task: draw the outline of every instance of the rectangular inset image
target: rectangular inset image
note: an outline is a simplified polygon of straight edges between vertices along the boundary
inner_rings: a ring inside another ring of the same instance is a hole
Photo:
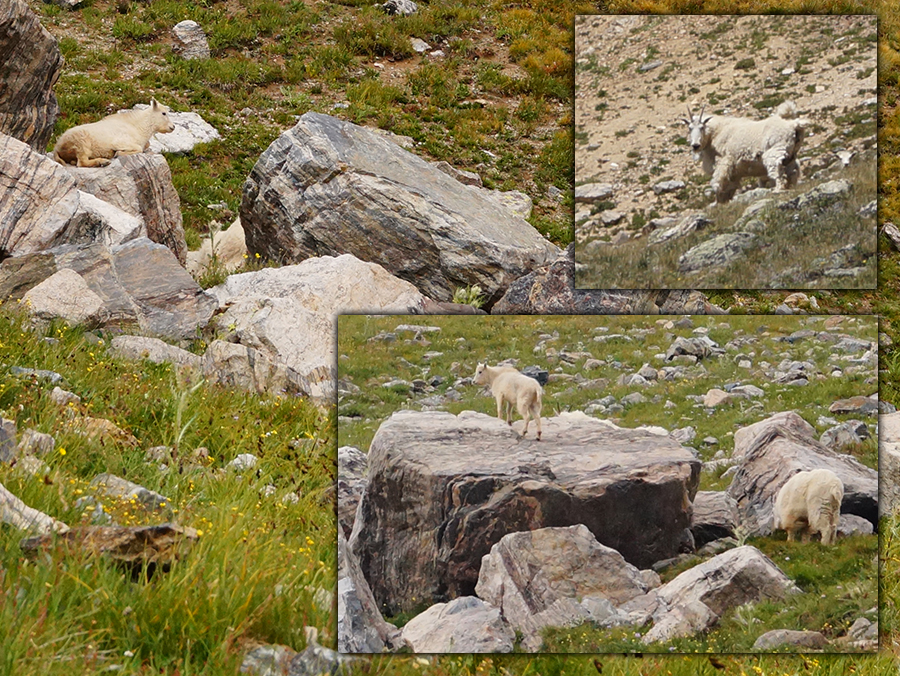
[[[579,16],[575,20],[575,286],[584,289],[859,289],[876,287],[877,107],[877,25],[876,16]]]
[[[343,316],[338,321],[338,425],[339,651],[356,653],[407,648],[417,653],[526,652],[577,653],[631,652],[722,653],[793,651],[859,652],[877,650],[878,553],[877,326],[876,317],[776,316]]]

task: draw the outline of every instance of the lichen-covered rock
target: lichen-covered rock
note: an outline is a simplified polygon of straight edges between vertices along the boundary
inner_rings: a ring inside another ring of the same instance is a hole
[[[49,142],[59,111],[57,100],[52,90],[62,70],[63,60],[55,38],[41,26],[38,18],[23,0],[7,0],[0,5],[0,110],[0,131],[26,143],[38,152],[43,152]]]
[[[416,285],[422,293],[437,301],[449,301],[458,287],[480,285],[489,305],[496,301],[510,283],[533,268],[553,259],[559,250],[525,221],[474,188],[465,186],[423,160],[369,130],[329,116],[311,112],[303,115],[295,127],[281,135],[262,155],[244,185],[240,216],[249,251],[285,263],[295,263],[317,255],[353,254],[359,259],[379,264],[389,272]]]
[[[507,533],[584,524],[601,544],[617,550],[631,564],[641,568],[679,553],[690,521],[690,505],[699,481],[700,461],[673,439],[641,430],[623,429],[576,412],[544,419],[542,440],[522,440],[503,420],[466,410],[458,416],[440,412],[399,411],[381,425],[369,450],[369,484],[359,509],[350,542],[378,602],[392,612],[410,610],[423,601],[437,602],[473,594],[484,555]]]

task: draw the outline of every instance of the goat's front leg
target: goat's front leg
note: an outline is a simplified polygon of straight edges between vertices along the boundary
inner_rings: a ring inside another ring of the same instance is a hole
[[[775,182],[775,190],[780,192],[786,190],[788,186],[788,181],[785,163],[787,156],[786,149],[779,147],[767,150],[762,156],[762,161],[768,175],[769,179]]]
[[[712,177],[711,186],[715,194],[717,203],[723,203],[729,201],[733,196],[739,186],[739,182],[733,180],[732,176],[734,161],[727,155],[721,157],[716,163]]]

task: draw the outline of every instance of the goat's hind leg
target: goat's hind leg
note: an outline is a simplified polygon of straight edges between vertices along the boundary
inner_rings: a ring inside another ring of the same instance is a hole
[[[762,161],[767,173],[769,179],[775,182],[775,191],[780,192],[786,190],[788,186],[788,178],[785,161],[787,158],[787,152],[782,148],[774,148],[765,152],[762,157]]]

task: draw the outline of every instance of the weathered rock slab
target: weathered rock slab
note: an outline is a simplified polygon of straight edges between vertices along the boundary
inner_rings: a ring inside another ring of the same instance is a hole
[[[436,604],[411,620],[403,628],[402,637],[415,653],[507,653],[512,652],[516,634],[503,619],[500,610],[475,597],[465,596],[446,603]]]
[[[466,411],[457,416],[448,413],[400,411],[381,424],[369,450],[369,485],[361,502],[350,543],[379,603],[393,612],[414,608],[413,599],[438,602],[473,594],[484,555],[507,533],[584,524],[599,542],[620,552],[626,561],[640,568],[678,553],[684,542],[690,519],[689,504],[698,486],[700,463],[687,449],[668,437],[639,430],[622,429],[579,413],[568,413],[543,420],[543,441],[520,438],[517,432],[493,416]]]
[[[722,553],[682,573],[668,583],[656,590],[659,597],[671,609],[684,606],[693,601],[698,601],[704,604],[718,616],[739,605],[764,600],[779,600],[798,590],[790,579],[766,556],[753,546],[745,545]]]
[[[40,511],[30,507],[0,484],[0,521],[11,525],[19,529],[34,532],[40,534],[47,534],[52,532],[61,533],[68,531],[68,526]]]
[[[181,366],[185,366],[200,370],[202,361],[201,357],[176,346],[167,343],[159,339],[150,337],[127,335],[123,335],[113,338],[110,344],[110,351],[119,358],[134,360],[146,360],[156,363],[170,363]]]
[[[105,167],[64,167],[79,189],[92,195],[142,220],[148,238],[169,248],[181,264],[185,265],[187,249],[183,227],[179,196],[174,187],[168,163],[162,155],[154,153],[142,153],[118,157]]]
[[[240,216],[249,251],[285,263],[296,263],[312,256],[350,253],[365,261],[377,263],[393,274],[416,285],[424,295],[439,301],[449,301],[457,287],[479,285],[492,305],[514,280],[555,257],[559,251],[529,224],[475,189],[465,186],[423,160],[369,130],[329,116],[311,112],[303,115],[295,127],[284,133],[263,153],[244,185]]]
[[[879,416],[879,455],[880,497],[879,503],[882,515],[889,515],[895,512],[900,506],[900,411]]]
[[[86,281],[75,271],[68,269],[62,269],[30,290],[24,295],[23,300],[29,313],[37,320],[48,321],[60,317],[71,324],[81,324],[94,325],[102,322],[104,305],[103,300],[91,290]]]
[[[564,528],[545,528],[505,535],[482,560],[476,591],[478,596],[499,609],[512,627],[524,633],[523,645],[535,652],[541,645],[540,631],[544,627],[576,626],[588,618],[588,613],[579,602],[586,597],[605,599],[617,606],[645,593],[647,588],[638,569],[625,561],[619,552],[600,544],[586,526],[580,524]]]

